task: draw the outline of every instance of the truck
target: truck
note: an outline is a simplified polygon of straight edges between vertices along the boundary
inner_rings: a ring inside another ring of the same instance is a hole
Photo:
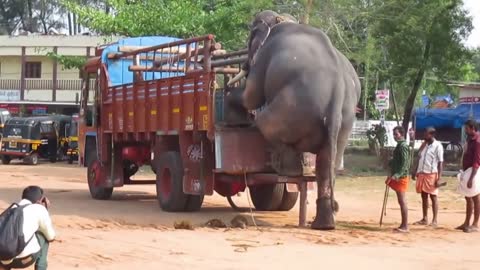
[[[88,59],[83,68],[84,74],[79,113],[79,165],[87,168],[87,182],[92,199],[109,200],[114,189],[127,185],[155,185],[158,203],[163,211],[173,212],[200,211],[205,195],[211,195],[215,192],[227,198],[234,208],[231,197],[248,189],[253,206],[260,211],[288,211],[295,206],[300,194],[300,225],[305,226],[307,191],[313,189],[315,154],[302,153],[303,171],[295,176],[283,176],[278,173],[278,163],[271,153],[271,148],[252,121],[255,113],[242,110],[224,101],[229,89],[226,84],[229,78],[240,71],[240,65],[246,60],[247,50],[227,52],[214,39],[212,34],[186,39],[158,36],[127,38],[96,48],[95,56]],[[150,166],[155,175],[155,180],[131,180],[141,166]],[[243,87],[240,82],[233,87]]]

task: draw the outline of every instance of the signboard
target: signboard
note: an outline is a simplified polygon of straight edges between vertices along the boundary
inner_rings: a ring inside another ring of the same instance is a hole
[[[389,108],[389,90],[376,90],[375,93],[376,97],[375,104],[376,109],[381,111],[390,109]]]
[[[20,101],[20,91],[18,90],[0,90],[0,101]]]
[[[0,104],[0,108],[5,109],[7,109],[10,113],[11,114],[15,114],[13,115],[19,114],[20,110],[20,108],[18,104]]]
[[[459,104],[476,104],[480,103],[480,97],[463,97],[459,99]]]

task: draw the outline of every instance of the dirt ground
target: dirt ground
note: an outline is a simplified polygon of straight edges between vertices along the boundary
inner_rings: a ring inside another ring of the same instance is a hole
[[[398,225],[400,216],[395,194],[391,193],[383,228],[378,225],[384,190],[384,176],[360,176],[344,175],[337,178],[336,195],[340,205],[340,211],[337,216],[337,231],[326,232],[297,228],[298,216],[298,206],[288,212],[252,212],[258,227],[254,226],[249,212],[241,214],[247,217],[251,223],[248,229],[214,229],[205,227],[204,223],[216,217],[228,224],[237,213],[231,210],[225,198],[218,195],[206,197],[202,210],[196,213],[167,213],[161,211],[155,199],[155,186],[130,186],[116,190],[111,201],[95,201],[90,198],[85,178],[86,170],[75,165],[43,163],[37,166],[13,165],[0,165],[0,210],[18,199],[24,186],[35,184],[44,187],[52,203],[51,211],[58,234],[58,240],[52,244],[49,256],[49,269],[274,269],[286,269],[316,267],[335,267],[339,269],[430,269],[472,269],[480,267],[480,234],[466,234],[452,229],[463,221],[463,199],[455,193],[456,179],[448,177],[448,186],[440,191],[440,228],[436,229],[419,226],[411,226],[411,233],[404,235],[393,233],[391,229]],[[414,191],[413,182],[409,193],[410,223],[421,218],[420,198]],[[194,230],[175,230],[172,224],[183,220],[188,221],[194,226]],[[309,194],[309,220],[313,219],[315,212],[315,190]],[[234,200],[243,207],[249,207],[246,192]],[[154,177],[145,171],[140,177],[145,178]]]

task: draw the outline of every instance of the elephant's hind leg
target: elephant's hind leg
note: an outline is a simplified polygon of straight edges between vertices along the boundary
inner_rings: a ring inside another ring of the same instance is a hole
[[[335,220],[334,215],[335,211],[334,194],[335,168],[335,160],[337,152],[337,142],[342,118],[340,113],[330,115],[336,116],[338,117],[332,117],[327,120],[328,134],[326,143],[322,145],[316,157],[317,198],[316,205],[317,206],[315,219],[311,226],[313,229],[326,230],[330,230],[335,229]]]
[[[333,187],[329,179],[329,171],[331,166],[332,160],[330,156],[330,145],[325,144],[317,154],[316,159],[316,174],[317,188],[316,215],[314,220],[311,226],[313,229],[326,230],[331,230],[335,229],[334,209],[333,200]]]

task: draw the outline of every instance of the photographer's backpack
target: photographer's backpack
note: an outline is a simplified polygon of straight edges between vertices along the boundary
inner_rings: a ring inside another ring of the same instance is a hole
[[[25,237],[23,233],[23,224],[24,220],[23,215],[23,210],[27,205],[23,205],[21,206],[15,203],[10,206],[10,207],[0,214],[0,260],[8,260],[13,259],[21,253],[33,237],[27,241],[25,241]]]

